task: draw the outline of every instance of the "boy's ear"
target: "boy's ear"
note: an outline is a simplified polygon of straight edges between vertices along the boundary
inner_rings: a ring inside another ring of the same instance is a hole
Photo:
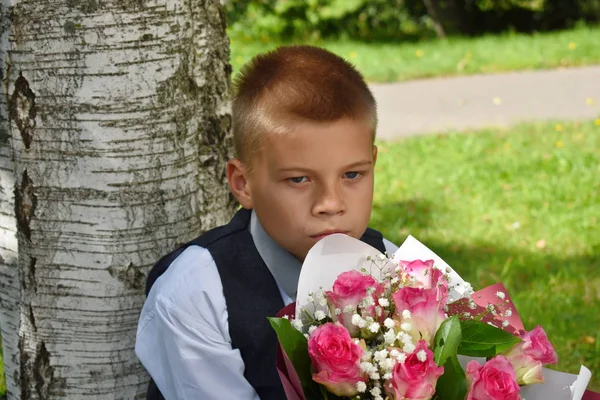
[[[227,178],[231,192],[243,208],[248,209],[252,209],[253,205],[251,192],[247,177],[248,177],[248,171],[246,166],[238,159],[233,158],[227,164]]]
[[[373,166],[377,165],[376,164],[378,152],[378,149],[376,145],[373,145]]]

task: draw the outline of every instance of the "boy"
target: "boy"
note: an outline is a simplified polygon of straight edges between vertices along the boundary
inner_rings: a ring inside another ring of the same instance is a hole
[[[376,103],[361,75],[346,61],[325,50],[308,46],[289,46],[257,57],[243,68],[235,85],[236,93],[233,105],[233,127],[236,158],[228,161],[227,176],[231,191],[242,206],[230,223],[206,233],[177,252],[163,258],[149,275],[150,291],[139,322],[136,346],[136,353],[152,377],[148,399],[160,399],[160,392],[168,400],[230,399],[249,400],[281,400],[285,397],[276,369],[276,337],[266,318],[275,315],[284,306],[294,301],[301,264],[310,248],[321,238],[334,233],[343,233],[360,239],[383,251],[394,252],[396,248],[377,232],[367,228],[372,205],[375,163],[378,151],[374,143],[376,124]]]

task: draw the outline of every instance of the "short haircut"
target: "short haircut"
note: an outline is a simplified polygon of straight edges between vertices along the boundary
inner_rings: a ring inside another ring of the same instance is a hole
[[[361,74],[352,64],[340,57],[324,49],[312,46],[300,45],[296,46],[282,46],[273,51],[256,56],[243,67],[234,82],[233,119],[234,146],[236,155],[243,162],[251,164],[251,154],[259,149],[266,134],[287,132],[290,128],[288,124],[301,121],[332,122],[344,118],[353,119],[371,126],[374,141],[377,122],[376,102]]]

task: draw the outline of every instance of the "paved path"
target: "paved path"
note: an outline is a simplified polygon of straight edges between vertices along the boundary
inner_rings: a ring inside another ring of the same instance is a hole
[[[557,119],[591,119],[600,117],[600,66],[559,70],[517,72],[505,74],[419,80],[400,83],[370,85],[378,103],[379,126],[378,138],[388,140],[421,134],[464,130],[489,126],[505,126],[522,121]]]

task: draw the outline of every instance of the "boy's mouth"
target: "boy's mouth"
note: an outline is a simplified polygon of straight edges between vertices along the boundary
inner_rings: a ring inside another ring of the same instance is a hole
[[[310,237],[316,240],[319,240],[327,236],[334,234],[348,234],[348,231],[336,230],[328,230],[319,233],[315,235],[311,235]]]

